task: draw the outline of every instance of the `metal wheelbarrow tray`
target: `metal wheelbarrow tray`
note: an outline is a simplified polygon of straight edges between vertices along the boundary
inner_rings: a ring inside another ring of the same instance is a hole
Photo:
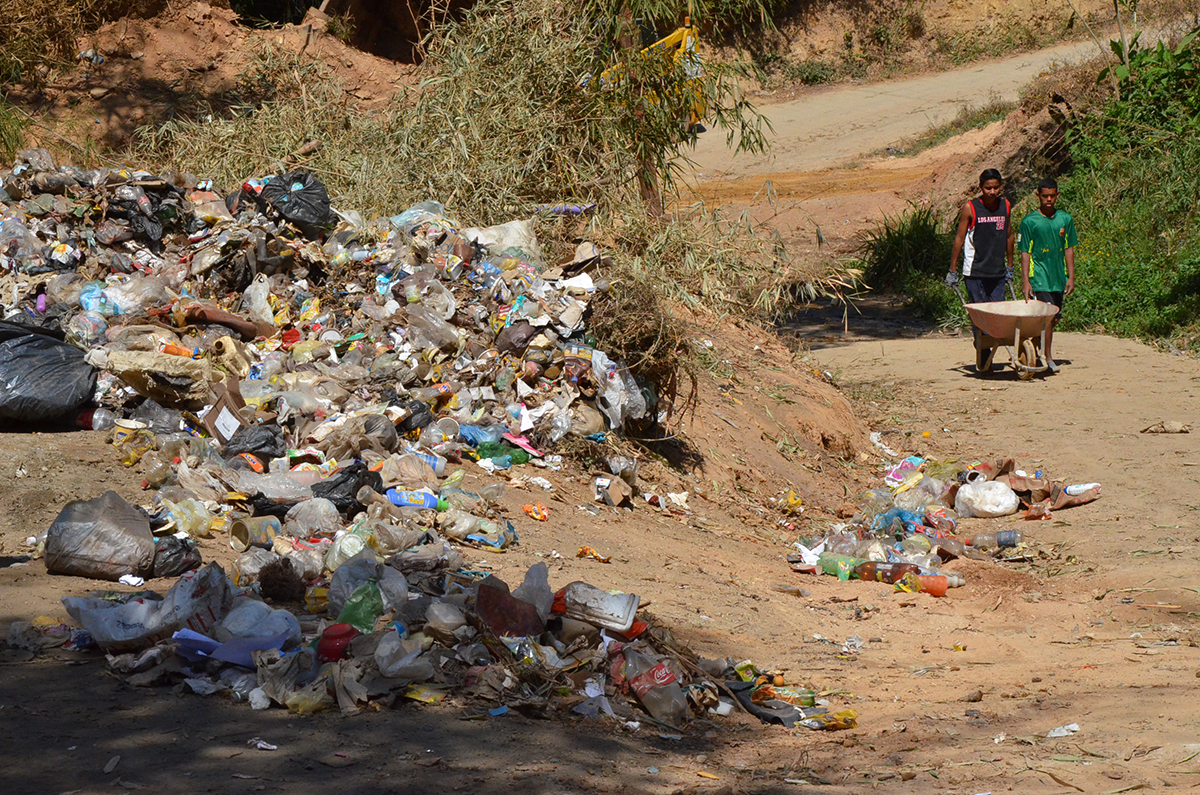
[[[995,351],[999,347],[1007,348],[1014,368],[1021,380],[1028,380],[1036,373],[1045,371],[1048,367],[1044,358],[1045,334],[1058,311],[1054,304],[1038,301],[1011,300],[1007,301],[964,304],[965,308],[977,330],[975,337],[977,371],[983,373],[990,372]],[[1040,338],[1040,344],[1035,345],[1034,338]]]

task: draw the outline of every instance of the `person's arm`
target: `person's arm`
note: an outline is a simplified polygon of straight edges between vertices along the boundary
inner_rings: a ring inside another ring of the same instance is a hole
[[[1074,223],[1073,218],[1069,218],[1065,230],[1065,238],[1066,248],[1064,252],[1064,258],[1067,271],[1067,279],[1064,290],[1064,295],[1069,295],[1073,292],[1075,283],[1074,252],[1074,248],[1077,244],[1077,235]]]
[[[1017,246],[1020,250],[1021,259],[1022,291],[1026,301],[1032,298],[1033,293],[1029,278],[1030,274],[1031,245],[1027,243],[1027,238],[1031,239],[1030,230],[1026,229],[1025,219],[1023,219],[1017,234]]]
[[[959,257],[964,245],[970,219],[970,204],[965,202],[960,211],[960,218],[956,235],[952,248],[951,260],[946,282],[949,287],[957,282],[957,269]]]
[[[1007,271],[1010,282],[1014,271],[1015,232],[1012,223],[1011,215],[1007,219],[1007,227],[1008,231],[1006,245],[1006,253]]]

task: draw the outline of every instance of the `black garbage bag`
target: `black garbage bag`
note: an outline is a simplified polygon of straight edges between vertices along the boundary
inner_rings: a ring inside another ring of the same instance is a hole
[[[394,424],[383,415],[372,414],[363,418],[363,426],[364,434],[377,446],[388,452],[395,452],[399,447],[399,438]]]
[[[89,401],[96,391],[97,371],[84,360],[84,353],[43,330],[0,321],[0,419],[24,422],[43,422],[68,415]]]
[[[369,486],[377,492],[383,493],[383,483],[379,473],[370,471],[364,463],[358,461],[352,465],[340,470],[330,477],[312,487],[313,498],[323,498],[331,501],[343,516],[350,517],[364,510],[364,506],[355,498],[362,486]]]
[[[96,499],[72,501],[65,506],[47,532],[45,559],[47,571],[52,574],[73,575],[114,581],[127,574],[143,577],[151,576],[155,557],[155,545],[147,515],[111,490]]]
[[[275,502],[261,494],[256,494],[251,497],[250,502],[255,516],[273,516],[285,523],[288,512],[299,503],[299,501],[281,502]]]
[[[153,563],[153,577],[157,578],[166,577],[176,577],[203,565],[203,560],[200,552],[195,542],[189,539],[185,540],[171,536],[167,536],[157,541]]]
[[[330,199],[325,186],[312,174],[301,171],[295,171],[279,176],[273,176],[264,186],[260,195],[261,199],[302,230],[306,235],[315,236],[331,222],[332,216]]]
[[[223,451],[226,458],[248,453],[254,455],[264,462],[285,455],[287,448],[282,429],[277,425],[254,425],[240,428],[224,446]]]
[[[399,434],[407,434],[413,431],[422,429],[434,422],[434,417],[428,405],[418,400],[412,400],[399,404],[401,408],[411,413],[406,418],[396,425],[396,429]]]

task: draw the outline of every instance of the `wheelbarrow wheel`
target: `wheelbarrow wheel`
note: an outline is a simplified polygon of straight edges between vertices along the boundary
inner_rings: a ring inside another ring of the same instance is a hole
[[[1034,373],[1034,369],[1037,365],[1037,349],[1031,339],[1027,339],[1022,342],[1018,356],[1018,363],[1023,366],[1016,368],[1019,380],[1025,381],[1032,380]]]

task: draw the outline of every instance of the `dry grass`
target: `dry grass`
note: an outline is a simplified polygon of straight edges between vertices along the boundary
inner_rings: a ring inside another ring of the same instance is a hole
[[[0,0],[0,83],[20,82],[36,87],[44,83],[52,70],[75,62],[77,40],[107,20],[126,15],[153,15],[164,5],[160,0]]]
[[[672,396],[690,360],[689,330],[670,306],[675,304],[708,313],[770,316],[796,297],[836,291],[848,276],[797,265],[771,231],[693,207],[649,218],[635,179],[639,146],[653,145],[668,190],[672,171],[681,165],[669,143],[680,135],[672,85],[658,84],[651,95],[636,93],[637,83],[603,93],[582,79],[596,71],[596,47],[586,26],[547,12],[549,0],[500,0],[477,8],[461,23],[444,26],[429,42],[421,83],[382,111],[365,114],[316,61],[274,49],[263,49],[242,79],[244,103],[215,118],[178,119],[140,133],[126,159],[130,162],[191,172],[229,187],[249,177],[300,165],[324,180],[336,207],[361,211],[364,217],[389,216],[425,199],[439,200],[463,225],[485,225],[533,215],[539,203],[594,202],[599,209],[585,220],[539,216],[538,236],[551,259],[569,253],[579,239],[591,239],[613,252],[612,293],[595,301],[592,325],[603,349]],[[722,115],[736,136],[754,137],[758,128],[724,73],[715,74],[707,99],[710,112]],[[320,150],[299,161],[287,157],[311,139],[321,142]]]

